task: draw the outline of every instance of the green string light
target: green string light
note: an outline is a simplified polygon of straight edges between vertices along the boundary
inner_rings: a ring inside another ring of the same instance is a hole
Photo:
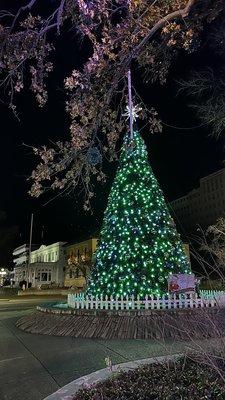
[[[129,136],[126,136],[120,159],[120,163],[109,197],[108,204],[105,214],[94,266],[93,266],[87,293],[95,296],[100,294],[109,296],[122,295],[138,295],[142,296],[149,295],[159,295],[167,292],[167,279],[169,274],[176,273],[190,273],[190,266],[184,251],[183,246],[167,207],[161,190],[148,162],[148,156],[144,142],[139,133],[135,132],[131,148]]]

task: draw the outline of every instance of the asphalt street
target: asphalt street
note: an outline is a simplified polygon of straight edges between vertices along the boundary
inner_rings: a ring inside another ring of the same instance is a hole
[[[41,400],[61,387],[79,377],[105,367],[105,358],[109,356],[114,364],[120,363],[132,360],[157,356],[182,352],[187,345],[184,343],[169,343],[138,340],[111,340],[80,339],[65,337],[58,337],[28,334],[15,327],[15,321],[20,317],[35,310],[36,305],[47,301],[47,299],[35,299],[0,300],[0,400]]]

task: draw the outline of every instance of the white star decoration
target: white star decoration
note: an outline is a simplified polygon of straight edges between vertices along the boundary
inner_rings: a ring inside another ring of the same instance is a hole
[[[127,104],[126,108],[126,112],[121,116],[125,116],[127,120],[131,117],[131,113],[132,113],[133,119],[133,121],[136,121],[139,117],[139,115],[142,110],[142,108],[138,105],[137,105],[131,108],[133,109],[131,111],[130,108]]]

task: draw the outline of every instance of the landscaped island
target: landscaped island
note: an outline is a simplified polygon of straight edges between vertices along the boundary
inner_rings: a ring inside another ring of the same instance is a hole
[[[201,400],[205,399],[218,400],[225,398],[225,383],[223,378],[225,370],[224,362],[221,362],[219,366],[221,377],[216,369],[188,358],[183,358],[175,362],[169,362],[162,364],[153,364],[144,366],[128,372],[115,373],[113,377],[90,387],[80,390],[73,398],[73,400],[166,400]]]

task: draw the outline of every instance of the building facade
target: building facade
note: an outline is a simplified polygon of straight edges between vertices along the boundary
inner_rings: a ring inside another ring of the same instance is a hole
[[[20,282],[25,281],[27,286],[36,287],[40,287],[44,285],[49,285],[64,286],[65,258],[65,250],[64,248],[65,242],[56,242],[58,243],[51,244],[47,246],[43,245],[31,251],[30,260],[29,259],[29,245],[25,244],[15,249],[13,253],[15,266],[14,269],[14,277],[15,285],[19,286]]]
[[[169,204],[171,212],[173,215],[178,227],[181,226],[186,232],[196,231],[198,225],[204,229],[215,223],[218,218],[225,215],[225,168],[224,168],[199,180],[199,187],[189,192],[188,194],[173,201]]]
[[[31,283],[32,287],[40,287],[44,285],[55,285],[63,288],[64,283],[65,261],[65,250],[64,248],[65,242],[57,242],[47,246],[43,245],[34,251],[31,252],[31,258],[30,263],[28,269],[28,279]]]
[[[19,285],[20,282],[24,281],[28,282],[28,273],[29,253],[29,245],[27,244],[23,244],[15,249],[13,252],[13,261],[15,265],[14,268],[14,281],[16,286],[20,286]]]
[[[98,239],[96,238],[91,238],[91,239],[78,243],[66,245],[65,247],[66,259],[66,266],[64,286],[67,287],[82,288],[86,285],[87,279],[90,273],[90,270],[93,259],[94,254],[96,250]]]

